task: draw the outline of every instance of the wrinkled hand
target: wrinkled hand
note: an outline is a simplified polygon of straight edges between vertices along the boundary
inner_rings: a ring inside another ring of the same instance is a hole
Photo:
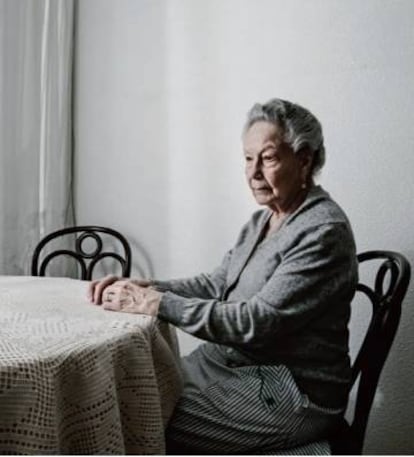
[[[138,279],[133,280],[129,279],[122,279],[116,276],[108,276],[100,280],[96,280],[91,282],[88,289],[88,300],[98,305],[102,304],[104,309],[115,311],[153,315],[157,315],[160,302],[163,294],[151,288],[150,289],[151,281]]]
[[[104,290],[109,286],[120,280],[126,281],[137,285],[141,287],[148,287],[151,285],[151,281],[142,279],[129,280],[123,279],[117,276],[109,275],[104,278],[99,280],[95,280],[90,283],[87,294],[89,301],[98,305],[102,304],[102,298]]]

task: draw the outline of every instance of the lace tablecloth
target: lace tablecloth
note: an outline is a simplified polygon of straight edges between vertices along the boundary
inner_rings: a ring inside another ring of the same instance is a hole
[[[105,311],[101,307],[88,303],[85,298],[88,282],[64,278],[0,277],[0,454],[164,454],[164,428],[170,416],[181,389],[181,382],[175,333],[168,325],[148,316]]]

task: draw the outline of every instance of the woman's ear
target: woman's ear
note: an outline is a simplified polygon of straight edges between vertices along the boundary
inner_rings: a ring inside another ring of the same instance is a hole
[[[297,152],[302,171],[302,177],[304,181],[308,182],[312,174],[313,165],[314,157],[314,152],[309,149],[308,147],[305,147],[301,149]]]

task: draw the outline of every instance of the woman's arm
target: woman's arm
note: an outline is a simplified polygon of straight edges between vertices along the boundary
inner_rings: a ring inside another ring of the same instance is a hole
[[[221,301],[217,298],[211,299],[187,298],[172,292],[163,293],[158,312],[159,317],[200,338],[218,343],[242,345],[246,344],[259,346],[278,335],[288,334],[296,331],[331,306],[335,307],[336,302],[350,302],[354,293],[357,279],[355,249],[352,236],[347,225],[343,223],[331,223],[321,225],[305,233],[297,245],[286,254],[262,289],[250,299],[245,301]]]
[[[231,255],[231,251],[229,251],[224,258],[220,266],[214,270],[211,274],[203,274],[191,278],[178,280],[164,281],[137,280],[108,276],[100,280],[92,281],[89,286],[87,295],[90,301],[98,305],[103,304],[104,308],[109,310],[133,313],[140,313],[154,315],[158,315],[159,305],[165,291],[170,291],[183,299],[189,297],[197,297],[200,299],[217,299],[221,297],[226,286],[226,282],[227,270]]]
[[[158,292],[170,291],[183,297],[195,297],[209,299],[220,298],[226,286],[226,280],[227,270],[231,255],[231,250],[225,256],[220,266],[215,269],[211,274],[201,274],[197,276],[189,278],[164,281],[140,279],[128,279],[110,275],[102,279],[93,281],[89,284],[87,295],[90,301],[97,304],[101,304],[104,300],[104,294],[109,293],[115,294],[118,299],[126,293],[132,293],[136,295],[136,301],[143,293],[142,288],[154,289]]]

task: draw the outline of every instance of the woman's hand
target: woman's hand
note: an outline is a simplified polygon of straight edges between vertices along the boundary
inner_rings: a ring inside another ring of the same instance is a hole
[[[111,285],[107,286],[103,292],[102,297],[102,304],[104,309],[115,311],[131,313],[144,314],[155,316],[157,315],[162,294],[154,289],[140,286],[137,281],[131,280],[121,280],[115,282]]]
[[[87,294],[88,299],[93,303],[100,305],[102,301],[103,294],[106,288],[111,285],[118,281],[123,279],[117,276],[109,275],[104,278],[99,280],[95,280],[90,283]],[[151,285],[151,281],[142,279],[128,280],[122,280],[134,284],[141,287],[148,287]]]

